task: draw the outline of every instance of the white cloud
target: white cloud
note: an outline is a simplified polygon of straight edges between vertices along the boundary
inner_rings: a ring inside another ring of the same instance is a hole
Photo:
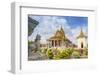
[[[69,35],[70,40],[74,43],[76,44],[77,43],[76,39],[79,34],[80,34],[81,28],[82,28],[83,31],[86,36],[87,36],[87,31],[88,31],[86,26],[81,27],[77,27],[73,29],[71,29],[72,35],[73,36]]]
[[[76,43],[76,38],[80,31],[80,27],[75,27],[77,28],[72,29],[68,23],[67,20],[62,17],[52,16],[45,16],[47,17],[39,16],[33,16],[32,18],[38,21],[39,21],[39,25],[37,26],[32,34],[29,38],[29,40],[33,40],[33,42],[37,34],[40,34],[41,36],[41,42],[46,42],[46,38],[47,39],[52,36],[53,36],[57,29],[60,29],[61,25],[62,26],[65,32],[66,36],[67,37],[74,43]],[[87,27],[83,26],[85,27],[82,27],[84,32],[85,32],[86,35],[87,31]]]

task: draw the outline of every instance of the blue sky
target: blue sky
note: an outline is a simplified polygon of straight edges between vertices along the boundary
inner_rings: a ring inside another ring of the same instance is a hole
[[[64,18],[68,21],[68,24],[73,28],[78,27],[82,26],[81,27],[89,25],[88,24],[88,18],[86,17],[78,17],[72,16],[68,16]]]
[[[79,34],[81,28],[82,28],[84,33],[87,35],[88,23],[88,17],[84,17],[74,16],[40,16],[30,15],[28,16],[34,19],[39,22],[38,26],[37,26],[32,34],[29,38],[29,40],[33,40],[33,42],[37,34],[40,34],[41,36],[41,42],[44,42],[45,44],[46,40],[47,39],[55,34],[56,30],[61,28],[62,26],[65,32],[66,37],[70,39],[68,40],[70,40],[74,43],[76,44],[76,38]]]

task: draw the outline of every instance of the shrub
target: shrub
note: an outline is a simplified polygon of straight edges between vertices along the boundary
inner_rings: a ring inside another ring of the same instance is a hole
[[[57,55],[56,55],[52,58],[56,60],[62,59]]]
[[[76,51],[75,50],[72,54],[72,57],[75,58],[80,58],[80,53]]]
[[[88,55],[88,49],[86,47],[83,51],[83,55]]]
[[[58,59],[64,59],[69,58],[69,53],[68,55],[67,51],[63,50],[62,52],[58,53],[59,54],[55,57]]]
[[[33,43],[33,41],[28,41],[28,45],[34,44]]]
[[[72,48],[68,48],[67,50],[66,48],[67,53],[70,55],[74,52],[72,51],[76,51]]]
[[[41,49],[43,51],[40,51],[44,54],[46,54],[46,53],[48,49],[49,48],[45,48]]]
[[[69,58],[69,54],[65,51],[64,50],[61,54],[60,52],[60,58]]]
[[[46,53],[46,54],[49,59],[53,59],[53,55],[54,57],[52,50],[53,49],[48,49]]]

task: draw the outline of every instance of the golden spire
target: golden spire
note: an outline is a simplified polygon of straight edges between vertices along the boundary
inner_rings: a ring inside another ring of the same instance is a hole
[[[63,30],[62,25],[61,26],[61,30]]]
[[[68,39],[65,35],[64,28],[63,30],[62,25],[60,29],[61,30],[57,30],[54,36],[52,36],[49,40],[55,39],[62,40],[68,40]]]
[[[63,28],[62,25],[60,30],[62,34],[62,38],[64,39],[68,39],[65,37],[65,33]]]
[[[64,33],[64,29],[63,31],[62,25],[60,30],[62,33],[63,35]]]
[[[80,35],[84,35],[82,28],[81,26],[81,28]]]

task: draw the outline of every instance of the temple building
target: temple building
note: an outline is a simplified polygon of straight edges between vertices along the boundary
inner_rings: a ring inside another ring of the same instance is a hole
[[[60,30],[57,30],[55,34],[53,34],[55,35],[51,37],[47,40],[48,42],[48,46],[51,47],[66,47],[71,46],[72,43],[71,42],[65,35],[65,33],[62,27],[61,26]]]
[[[79,49],[82,48],[80,49],[87,48],[87,37],[83,32],[82,27],[80,33],[77,37],[77,45]]]

